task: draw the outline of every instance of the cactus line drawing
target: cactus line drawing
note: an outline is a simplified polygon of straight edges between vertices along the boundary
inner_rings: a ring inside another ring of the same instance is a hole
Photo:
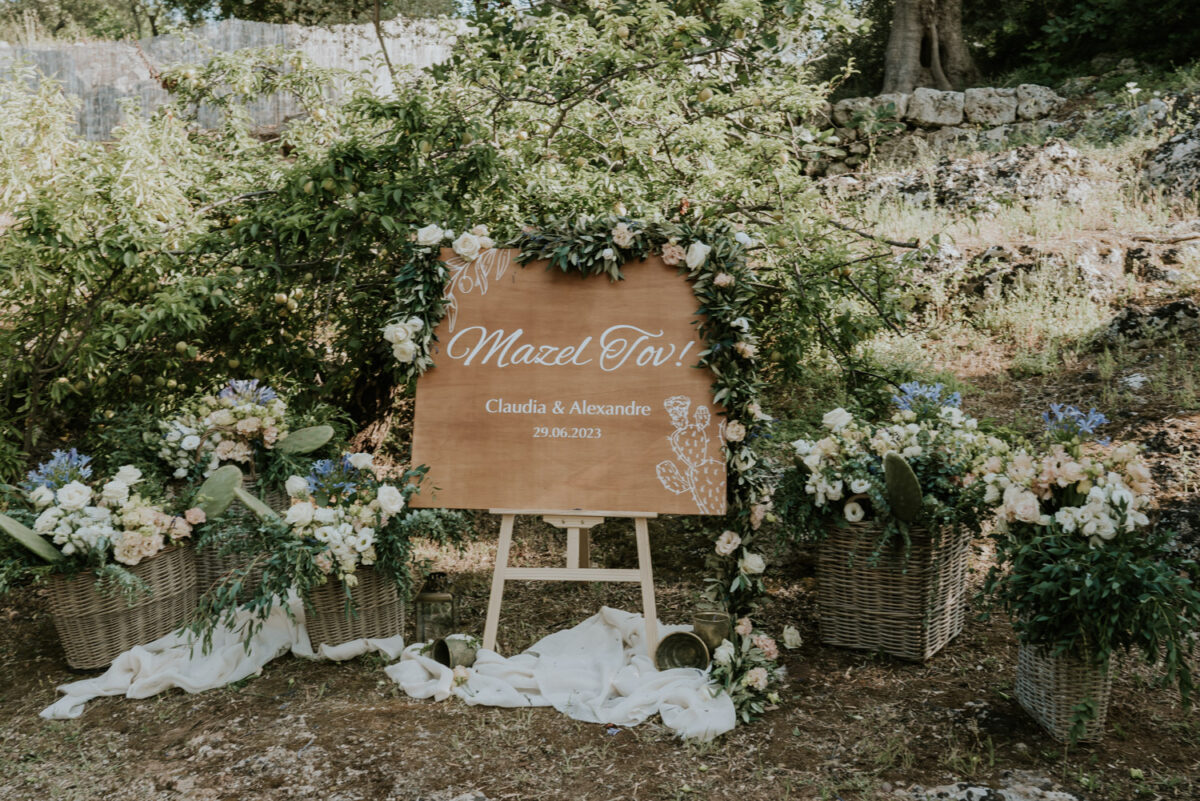
[[[689,418],[692,402],[687,396],[677,395],[666,399],[663,403],[675,430],[667,436],[677,461],[664,460],[656,466],[657,477],[664,488],[676,495],[690,494],[697,506],[700,514],[718,514],[723,508],[725,487],[724,464],[720,449],[720,439],[710,437],[708,429],[712,418],[708,407],[698,404]],[[709,450],[717,452],[715,457]]]

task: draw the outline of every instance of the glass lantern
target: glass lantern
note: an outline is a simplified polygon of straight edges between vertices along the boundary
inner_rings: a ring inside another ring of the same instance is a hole
[[[457,599],[447,588],[445,574],[435,573],[430,575],[421,591],[415,598],[414,604],[416,633],[416,641],[425,643],[443,638],[456,632],[458,619]]]

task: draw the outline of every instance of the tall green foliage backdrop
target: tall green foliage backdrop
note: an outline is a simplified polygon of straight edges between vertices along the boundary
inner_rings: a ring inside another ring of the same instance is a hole
[[[406,268],[412,231],[430,222],[458,230],[484,222],[501,244],[527,226],[614,211],[649,220],[728,221],[747,228],[763,304],[761,340],[775,372],[794,376],[823,351],[850,365],[859,342],[896,317],[896,268],[888,259],[861,257],[856,237],[828,227],[816,207],[804,165],[837,145],[805,120],[827,91],[805,60],[831,32],[851,28],[857,20],[839,3],[743,0],[678,2],[540,5],[525,13],[504,7],[478,12],[460,32],[452,59],[427,73],[398,72],[394,93],[382,98],[352,83],[346,102],[333,102],[324,91],[333,79],[297,55],[271,50],[220,56],[204,67],[178,66],[164,76],[176,99],[146,120],[132,112],[112,144],[89,144],[71,136],[71,104],[48,82],[8,81],[0,97],[14,111],[0,122],[0,168],[14,213],[0,240],[0,284],[7,320],[0,332],[0,472],[11,479],[25,459],[67,439],[92,436],[129,402],[163,406],[201,386],[251,374],[291,390],[294,403],[324,401],[346,408],[360,427],[377,420],[408,387],[398,384],[381,331]],[[279,90],[297,96],[308,113],[276,137],[254,136],[244,108],[251,99]],[[201,103],[224,110],[224,124],[206,131],[194,121]]]

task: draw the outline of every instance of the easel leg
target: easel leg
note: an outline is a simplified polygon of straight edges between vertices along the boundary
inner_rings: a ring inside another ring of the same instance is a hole
[[[646,518],[635,518],[635,526],[639,568],[641,583],[647,653],[653,663],[658,642],[656,605],[648,533],[648,526]]]
[[[495,650],[499,618],[512,538],[515,516],[505,514],[502,518],[494,572],[484,632],[483,647],[489,650]]]

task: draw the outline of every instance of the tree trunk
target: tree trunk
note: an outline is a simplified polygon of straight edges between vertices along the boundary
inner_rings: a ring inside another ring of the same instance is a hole
[[[962,0],[895,0],[892,25],[885,55],[884,93],[907,93],[918,87],[929,86],[943,90],[964,89],[976,80],[977,72],[962,33]]]

